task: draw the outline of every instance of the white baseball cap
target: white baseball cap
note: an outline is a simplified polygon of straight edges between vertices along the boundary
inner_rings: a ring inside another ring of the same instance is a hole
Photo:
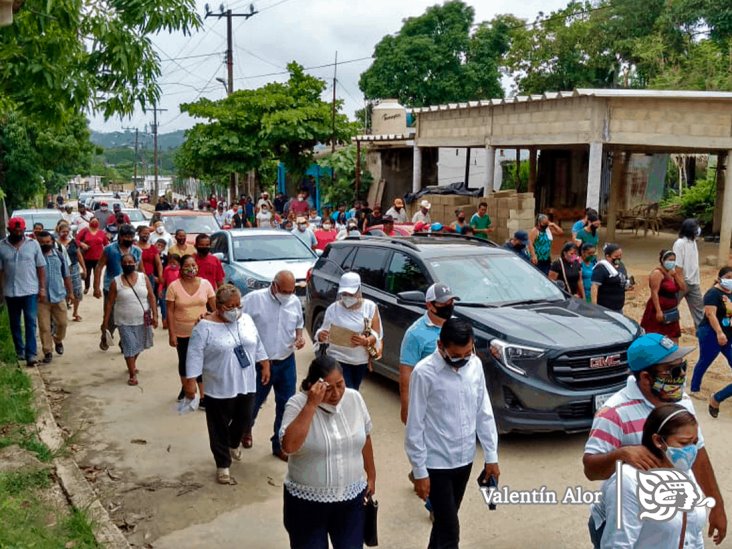
[[[438,282],[432,285],[427,289],[426,296],[426,302],[448,303],[451,300],[459,300],[459,298],[454,295],[447,284]]]
[[[428,209],[428,211],[431,207],[431,203],[427,200],[422,200],[420,203],[420,207],[423,208]]]
[[[358,273],[352,272],[345,272],[341,277],[339,282],[338,293],[354,294],[358,292],[361,286],[361,279]]]

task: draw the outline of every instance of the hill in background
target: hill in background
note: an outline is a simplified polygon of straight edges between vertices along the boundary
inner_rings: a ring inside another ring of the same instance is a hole
[[[105,149],[114,149],[119,148],[134,147],[135,137],[135,132],[112,132],[108,133],[91,131],[91,141],[96,145]],[[181,146],[184,141],[184,130],[179,130],[174,132],[158,134],[158,144],[159,150],[164,150],[175,149]],[[138,138],[138,146],[141,148],[148,148],[152,149],[153,137],[150,131],[146,134],[140,131]]]

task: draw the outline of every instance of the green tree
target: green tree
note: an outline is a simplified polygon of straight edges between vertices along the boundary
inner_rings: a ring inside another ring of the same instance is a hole
[[[208,123],[199,123],[186,132],[186,140],[176,156],[176,163],[179,175],[211,179],[221,178],[232,172],[244,173],[250,170],[271,174],[272,165],[282,161],[292,175],[302,174],[312,161],[313,148],[319,143],[330,141],[332,132],[332,105],[320,99],[326,85],[322,80],[306,74],[298,63],[292,63],[287,66],[291,76],[285,83],[270,83],[253,90],[240,90],[219,101],[204,99],[181,106],[181,110],[195,117],[207,119]],[[346,141],[355,134],[356,128],[343,114],[336,114],[336,141]]]
[[[2,189],[5,193],[8,209],[11,210],[24,205],[30,201],[43,190],[43,180],[39,164],[40,159],[38,153],[34,147],[26,125],[20,120],[18,114],[11,114],[4,117],[0,126],[0,180],[4,183]]]
[[[367,99],[398,98],[402,104],[415,107],[433,104],[503,96],[499,70],[500,60],[508,49],[508,33],[504,22],[499,20],[498,24],[482,23],[473,34],[474,9],[460,0],[452,0],[440,5],[431,7],[421,16],[406,19],[398,34],[384,36],[374,49],[374,62],[360,77],[359,85]]]
[[[25,0],[15,17],[13,25],[0,29],[0,106],[12,106],[25,116],[33,116],[47,124],[64,122],[68,114],[74,115],[89,109],[107,116],[131,114],[138,105],[145,108],[159,100],[160,90],[156,80],[161,75],[160,62],[149,36],[162,31],[180,31],[188,33],[200,26],[200,18],[195,14],[195,0]]]
[[[320,185],[322,196],[321,203],[333,206],[342,203],[353,204],[355,200],[365,197],[374,178],[369,171],[365,169],[366,163],[366,154],[364,150],[361,151],[361,178],[359,192],[357,196],[355,185],[356,163],[356,145],[352,144],[322,158],[317,162],[320,166],[332,169],[335,179],[327,175],[321,177]]]

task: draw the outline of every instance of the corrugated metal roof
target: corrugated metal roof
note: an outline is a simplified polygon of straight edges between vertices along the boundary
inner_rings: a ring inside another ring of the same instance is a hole
[[[465,103],[452,103],[444,105],[434,105],[412,109],[414,113],[431,112],[462,109],[476,107],[505,105],[506,104],[545,101],[579,97],[635,98],[640,99],[696,99],[710,101],[732,101],[732,92],[702,91],[672,90],[608,89],[579,88],[573,91],[549,92],[540,95],[522,96],[516,96],[508,98],[501,98],[487,99]]]

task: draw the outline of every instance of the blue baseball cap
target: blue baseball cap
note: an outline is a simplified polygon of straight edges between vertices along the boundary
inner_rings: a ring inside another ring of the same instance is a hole
[[[629,369],[633,372],[640,372],[654,365],[672,362],[681,358],[693,351],[694,347],[680,347],[669,338],[663,335],[655,333],[650,333],[641,336],[634,341],[628,349],[627,353]]]

